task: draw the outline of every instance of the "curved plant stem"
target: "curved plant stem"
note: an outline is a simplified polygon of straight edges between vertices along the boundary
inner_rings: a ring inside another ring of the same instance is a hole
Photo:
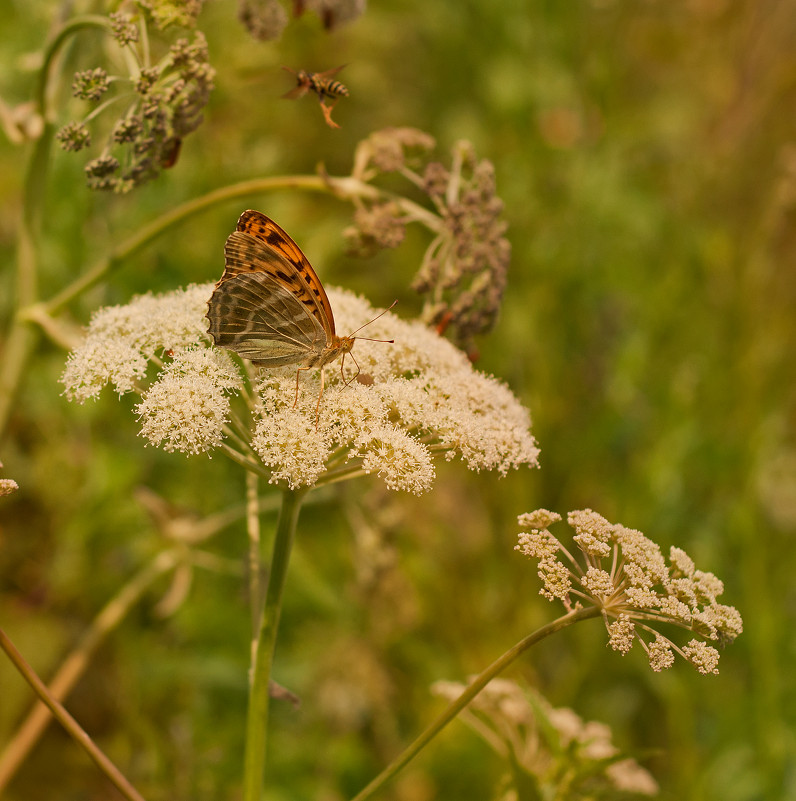
[[[36,303],[38,296],[38,271],[37,248],[43,211],[44,189],[47,177],[50,150],[55,128],[46,122],[42,134],[34,145],[26,175],[22,215],[17,246],[16,267],[16,278],[17,308],[25,308]],[[0,371],[0,436],[4,430],[11,409],[11,405],[30,353],[37,338],[37,331],[17,315],[7,335]]]
[[[15,647],[4,631],[0,627],[0,646],[23,677],[45,705],[49,708],[53,715],[72,737],[84,750],[106,776],[129,801],[144,801],[143,798],[102,751],[96,745],[88,734],[60,703],[53,698],[48,689]]]
[[[46,48],[43,64],[39,72],[35,98],[38,112],[44,123],[42,133],[34,143],[25,177],[20,228],[17,247],[16,270],[17,293],[16,304],[18,311],[35,305],[38,299],[38,269],[37,246],[40,236],[50,156],[55,130],[48,104],[53,64],[62,47],[72,35],[87,28],[109,28],[109,19],[100,16],[86,15],[70,21],[61,28]],[[0,437],[3,433],[11,410],[11,405],[37,336],[36,332],[21,314],[14,319],[7,334],[0,372]]]
[[[287,188],[296,188],[335,195],[344,199],[361,198],[375,199],[387,195],[383,191],[352,178],[314,175],[289,175],[252,179],[215,190],[178,206],[142,228],[122,242],[84,274],[44,304],[45,311],[51,314],[59,310],[83,291],[95,284],[131,256],[162,234],[193,216],[221,203],[241,197]],[[419,205],[399,197],[400,205],[413,214],[416,219],[422,219],[428,224],[435,224],[439,219]]]
[[[261,618],[258,637],[252,648],[252,665],[246,735],[243,793],[243,801],[261,801],[265,770],[270,678],[286,574],[301,503],[306,490],[285,490],[283,492],[282,504],[277,524],[264,606]]]
[[[324,191],[323,180],[316,176],[299,175],[295,176],[282,176],[250,180],[218,189],[180,205],[165,213],[121,242],[85,273],[44,304],[48,313],[56,312],[84,291],[95,284],[133,255],[169,230],[195,215],[225,201],[270,190],[293,187]]]
[[[580,621],[600,617],[601,611],[594,606],[575,610],[555,620],[532,633],[503,654],[476,677],[472,681],[461,695],[445,709],[443,713],[423,732],[389,765],[361,791],[350,801],[365,801],[390,780],[413,758],[451,721],[466,707],[487,684],[529,648],[548,636],[568,626]]]
[[[39,75],[36,98],[39,111],[48,122],[52,114],[47,106],[52,66],[63,45],[76,33],[91,28],[97,28],[111,31],[109,18],[98,15],[81,15],[65,23],[59,30],[47,46],[44,56],[44,60]]]

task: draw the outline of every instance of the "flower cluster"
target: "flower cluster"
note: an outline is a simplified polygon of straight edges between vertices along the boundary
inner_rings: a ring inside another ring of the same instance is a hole
[[[109,81],[108,76],[105,70],[101,68],[96,68],[92,70],[88,70],[76,73],[74,79],[72,87],[73,95],[79,99],[93,101],[98,101],[109,88]]]
[[[589,509],[569,512],[568,522],[576,531],[573,540],[583,556],[579,562],[548,529],[562,518],[556,513],[540,510],[518,517],[522,530],[516,550],[538,561],[538,573],[543,583],[540,593],[549,600],[559,599],[568,610],[587,602],[602,610],[612,648],[626,654],[637,640],[645,650],[654,671],[671,667],[677,652],[703,674],[717,673],[718,650],[695,638],[682,648],[656,630],[653,624],[668,623],[690,630],[702,638],[723,644],[733,641],[742,631],[742,619],[736,608],[718,603],[716,599],[723,593],[723,583],[713,574],[698,570],[683,549],[672,547],[667,562],[658,545],[638,531],[611,523]]]
[[[444,221],[444,230],[432,244],[413,283],[415,289],[428,296],[423,314],[430,323],[453,325],[458,341],[469,342],[474,335],[490,330],[496,321],[506,284],[506,277],[511,256],[511,245],[505,237],[506,223],[502,220],[503,202],[497,197],[493,164],[486,160],[477,161],[469,143],[458,143],[454,153],[454,163],[450,173],[439,163],[430,163],[424,172],[423,185],[437,207]]]
[[[11,479],[0,479],[0,497],[11,494],[19,489],[19,486],[15,480]],[[0,468],[3,468],[2,462],[0,462]]]
[[[90,146],[91,144],[91,135],[87,126],[83,122],[72,121],[60,129],[56,134],[56,139],[64,150],[69,151],[76,152]]]
[[[345,362],[326,367],[326,387],[319,399],[320,377],[317,370],[297,372],[295,367],[256,370],[248,380],[227,352],[209,345],[204,314],[213,286],[207,283],[159,296],[139,296],[126,306],[103,309],[93,316],[85,342],[70,355],[62,380],[69,398],[80,401],[95,396],[110,382],[118,392],[138,391],[143,398],[137,408],[143,435],[151,444],[188,453],[208,452],[220,446],[269,476],[270,481],[297,489],[366,473],[379,475],[389,488],[421,493],[431,488],[435,474],[433,456],[460,457],[470,469],[506,472],[521,465],[536,466],[538,450],[530,433],[530,414],[501,382],[474,370],[464,354],[421,324],[405,322],[387,313],[367,328],[369,337],[395,340],[394,344],[359,340]],[[363,299],[341,290],[328,291],[340,330],[354,330],[376,314]],[[236,395],[247,406],[248,422],[231,408]],[[152,363],[161,371],[155,378],[147,368]]]
[[[378,250],[397,247],[404,241],[407,221],[398,204],[391,201],[375,202],[368,205],[360,204],[354,213],[353,225],[345,229],[344,234],[347,241],[347,253],[361,257],[373,256]]]
[[[16,481],[12,479],[0,479],[0,496],[8,495],[16,491],[19,487]]]
[[[116,12],[109,17],[109,29],[119,46],[132,52],[134,57],[126,63],[140,64],[131,75],[109,78],[104,70],[97,68],[76,73],[73,88],[75,96],[95,104],[113,86],[119,89],[110,100],[121,99],[129,95],[131,99],[123,113],[114,120],[100,155],[89,161],[84,170],[89,188],[123,193],[154,178],[176,162],[182,140],[201,124],[203,111],[213,87],[214,71],[208,62],[207,43],[202,33],[196,32],[191,40],[184,38],[177,40],[158,63],[150,63],[149,40],[139,47],[138,29],[133,18],[122,12]],[[149,18],[159,30],[178,25],[185,27],[192,25],[202,2],[154,2],[138,3],[144,11],[141,24]],[[111,106],[110,101],[93,109],[83,121],[70,121],[58,131],[57,138],[64,150],[77,151],[90,146],[92,137],[87,126]]]
[[[194,27],[198,16],[204,4],[204,0],[136,0],[136,4],[140,7],[147,17],[152,20],[158,30],[162,31],[171,27],[190,28]]]
[[[141,387],[145,382],[149,361],[159,364],[160,355],[177,352],[203,340],[206,326],[203,318],[208,294],[206,285],[193,285],[185,289],[158,296],[148,294],[136,297],[130,304],[103,308],[94,314],[89,325],[88,335],[82,345],[70,354],[62,380],[68,397],[81,403],[88,399],[97,397],[104,386],[110,383],[120,395]]]
[[[277,0],[239,0],[238,13],[239,20],[254,38],[261,41],[278,40],[288,23],[288,15],[283,5]]]
[[[288,15],[283,3],[278,0],[239,0],[238,18],[254,38],[263,41],[278,39],[287,25]],[[365,11],[366,0],[303,0],[292,2],[293,14],[297,17],[309,10],[315,12],[320,18],[326,30],[332,30],[343,24],[354,20]]]
[[[122,12],[113,12],[109,14],[110,27],[112,34],[120,46],[124,47],[138,41],[139,39],[139,33],[138,29],[130,17],[126,14]]]
[[[399,172],[425,193],[436,212],[416,214],[409,205],[379,200],[361,201],[352,225],[346,232],[350,252],[369,256],[378,248],[395,247],[402,241],[404,226],[412,220],[428,225],[435,235],[412,286],[427,297],[422,316],[426,322],[452,334],[454,341],[471,351],[474,337],[491,329],[497,318],[505,287],[512,248],[505,236],[506,224],[502,219],[503,204],[496,194],[494,167],[489,161],[477,159],[470,143],[460,142],[454,147],[451,168],[439,162],[422,159],[434,146],[434,139],[412,128],[394,128],[376,132],[358,145],[353,174],[358,180],[369,181],[382,172]]]
[[[460,719],[469,724],[502,757],[510,761],[514,770],[507,779],[523,784],[530,781],[536,790],[527,797],[540,798],[557,798],[562,788],[568,788],[570,798],[616,797],[617,793],[655,796],[660,789],[651,774],[632,759],[623,757],[612,741],[610,726],[596,721],[585,722],[571,709],[553,707],[541,696],[521,688],[516,682],[504,679],[493,679],[460,715]],[[437,682],[432,689],[436,694],[453,701],[465,690],[465,685],[453,682]]]
[[[418,129],[407,127],[391,127],[374,132],[359,143],[355,153],[353,175],[362,180],[370,180],[380,173],[397,172],[418,167],[422,164],[423,157],[435,148],[436,142],[432,136]]]

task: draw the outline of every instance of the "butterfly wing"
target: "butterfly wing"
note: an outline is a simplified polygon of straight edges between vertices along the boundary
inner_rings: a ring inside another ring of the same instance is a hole
[[[234,351],[256,364],[271,367],[292,364],[315,364],[327,345],[327,333],[317,318],[290,288],[290,263],[278,253],[266,247],[260,240],[237,230],[229,237],[225,246],[226,268],[208,303],[209,332],[215,344]],[[283,281],[274,276],[284,271],[288,278]]]
[[[267,272],[290,292],[322,326],[330,343],[335,337],[335,329],[333,313],[325,290],[309,262],[298,246],[286,232],[273,221],[258,211],[247,210],[240,217],[237,224],[237,231],[257,241],[266,253],[258,253],[261,259],[268,262]],[[230,268],[229,256],[222,282]]]

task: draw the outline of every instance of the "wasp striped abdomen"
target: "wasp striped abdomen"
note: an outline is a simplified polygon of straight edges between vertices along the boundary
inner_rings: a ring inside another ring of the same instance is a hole
[[[349,96],[349,92],[346,86],[340,82],[335,80],[331,80],[322,74],[305,73],[311,85],[311,89],[321,98],[325,97],[345,97]]]

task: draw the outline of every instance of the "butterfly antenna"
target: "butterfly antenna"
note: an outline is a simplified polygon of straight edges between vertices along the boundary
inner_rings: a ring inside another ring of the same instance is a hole
[[[398,302],[397,298],[389,307],[383,310],[375,317],[358,328],[348,336],[353,338],[356,333],[377,320],[393,308]],[[394,343],[394,340],[381,340],[369,338],[357,337],[366,341],[374,341],[388,343]]]
[[[348,387],[356,377],[360,374],[361,370],[360,366],[352,352],[349,350],[344,352],[340,367],[341,375],[344,385],[344,387]],[[344,369],[345,359],[346,355],[350,355],[356,366],[357,370],[353,377],[347,381],[345,380]],[[396,298],[390,306],[382,311],[375,317],[358,328],[345,339],[352,339],[357,332],[378,319],[392,309],[398,302]],[[365,341],[371,341],[389,344],[393,344],[395,340],[382,340],[373,338],[357,337],[357,339],[361,339]]]

